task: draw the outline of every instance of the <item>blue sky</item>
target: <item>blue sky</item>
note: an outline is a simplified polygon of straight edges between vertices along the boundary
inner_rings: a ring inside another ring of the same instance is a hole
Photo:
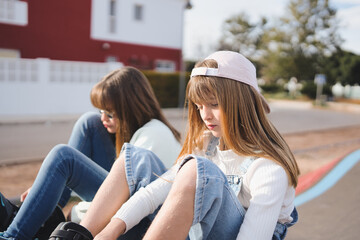
[[[250,16],[250,21],[256,22],[262,16],[272,19],[284,15],[284,11],[289,0],[253,0],[249,1],[241,0],[190,0],[194,8],[185,11],[184,22],[184,39],[183,43],[184,53],[184,58],[196,60],[203,58],[215,50],[215,47],[221,35],[221,29],[222,25],[226,19],[243,11]],[[348,50],[360,55],[360,0],[330,0],[330,4],[337,9],[337,17],[340,22],[340,27],[339,32],[345,41],[342,46],[346,50]]]

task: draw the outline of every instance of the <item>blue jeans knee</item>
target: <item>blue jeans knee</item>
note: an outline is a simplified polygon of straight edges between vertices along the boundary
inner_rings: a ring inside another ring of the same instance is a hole
[[[154,153],[149,150],[134,146],[128,143],[125,143],[122,148],[122,153],[125,157],[125,167],[127,182],[129,186],[130,194],[131,196],[142,187],[146,186],[150,183],[155,180],[167,170],[164,165],[161,161]]]
[[[76,149],[84,154],[109,172],[116,157],[115,142],[115,134],[110,134],[104,126],[101,120],[101,116],[99,113],[91,112],[87,112],[80,117],[77,121],[74,126],[69,140],[68,145]]]

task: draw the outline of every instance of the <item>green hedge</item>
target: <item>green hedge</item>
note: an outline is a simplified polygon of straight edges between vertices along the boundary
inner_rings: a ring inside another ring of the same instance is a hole
[[[283,92],[284,90],[282,86],[278,84],[274,83],[266,83],[268,84],[262,85],[260,87],[263,91],[265,93],[274,93]]]
[[[303,87],[301,91],[301,93],[307,96],[312,99],[316,99],[317,85],[312,81],[304,81],[303,83]],[[332,95],[331,88],[330,84],[326,84],[323,86],[322,93],[323,95],[327,95],[329,97],[333,96]]]
[[[142,71],[149,80],[154,90],[156,97],[157,97],[162,108],[169,108],[178,107],[179,103],[178,104],[179,96],[179,88],[180,74],[179,72],[175,73],[161,73],[153,71]],[[184,84],[185,86],[183,95],[185,92],[186,85],[189,79],[189,73],[185,73]]]

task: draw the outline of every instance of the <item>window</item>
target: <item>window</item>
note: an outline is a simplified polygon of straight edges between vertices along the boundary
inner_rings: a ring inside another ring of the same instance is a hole
[[[174,61],[166,60],[156,60],[155,69],[156,71],[163,72],[173,72],[175,71],[175,67],[176,65]]]
[[[118,62],[118,58],[115,56],[107,56],[106,58],[106,62]]]
[[[136,4],[134,10],[134,19],[138,21],[144,20],[143,19],[143,6],[138,4]]]
[[[7,0],[0,0],[0,23],[11,24],[22,26],[26,26],[28,23],[28,3],[23,1]]]
[[[111,33],[115,33],[116,31],[116,0],[110,0],[109,23],[109,32]]]

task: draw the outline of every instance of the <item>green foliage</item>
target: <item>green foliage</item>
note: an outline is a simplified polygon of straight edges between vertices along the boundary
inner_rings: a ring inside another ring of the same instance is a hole
[[[281,85],[274,83],[268,83],[266,84],[261,86],[261,90],[262,89],[264,93],[275,93],[279,92],[284,91],[283,87]]]
[[[332,97],[333,95],[331,89],[332,85],[328,84],[326,84],[323,86],[323,90],[322,94],[326,95],[328,97]]]
[[[250,58],[255,59],[262,47],[263,37],[265,27],[268,21],[264,18],[258,23],[250,23],[248,15],[244,13],[240,13],[240,14],[232,17],[225,21],[223,28],[223,36],[220,41],[218,48],[218,50],[229,50],[233,51],[240,52],[244,55]]]
[[[329,6],[329,0],[290,0],[289,4],[288,4],[286,17],[280,19],[281,26],[280,29],[286,36],[288,40],[284,43],[295,50],[294,52],[302,53],[306,56],[321,55],[329,54],[336,51],[342,41],[337,32],[338,25],[335,17],[336,15],[336,10]]]
[[[179,93],[179,87],[180,73],[161,73],[153,71],[142,71],[147,78],[148,78],[157,98],[158,98],[161,108],[167,108],[178,107]],[[189,79],[189,74],[187,71],[185,74],[185,86]]]
[[[228,19],[223,26],[223,35],[219,43],[219,50],[231,50],[240,52],[252,60],[258,62],[258,70],[262,78],[268,81],[275,81],[280,78],[288,79],[292,77],[299,79],[308,79],[312,81],[316,73],[325,73],[324,64],[326,58],[339,51],[342,40],[338,33],[338,23],[336,19],[336,11],[329,4],[329,0],[289,0],[284,17],[270,21],[264,18],[256,23],[251,23],[248,16],[243,13]],[[354,68],[352,74],[359,74]],[[356,61],[352,65],[357,66]]]
[[[194,67],[196,63],[195,61],[185,61],[185,71],[187,72],[191,72]]]
[[[301,89],[301,93],[312,99],[316,99],[317,89],[317,85],[313,82],[315,81],[304,81],[303,84],[303,88]],[[322,95],[325,95],[329,97],[332,96],[331,87],[331,85],[329,84],[325,84],[322,89]]]
[[[336,54],[334,54],[330,57],[326,58],[324,61],[324,70],[327,76],[329,84],[334,84],[339,81],[342,85],[351,85],[360,84],[360,56],[354,54],[346,51],[339,50]]]
[[[312,81],[307,81],[303,83],[303,88],[301,89],[301,93],[307,96],[312,99],[316,99],[316,94],[317,88],[316,84]]]

